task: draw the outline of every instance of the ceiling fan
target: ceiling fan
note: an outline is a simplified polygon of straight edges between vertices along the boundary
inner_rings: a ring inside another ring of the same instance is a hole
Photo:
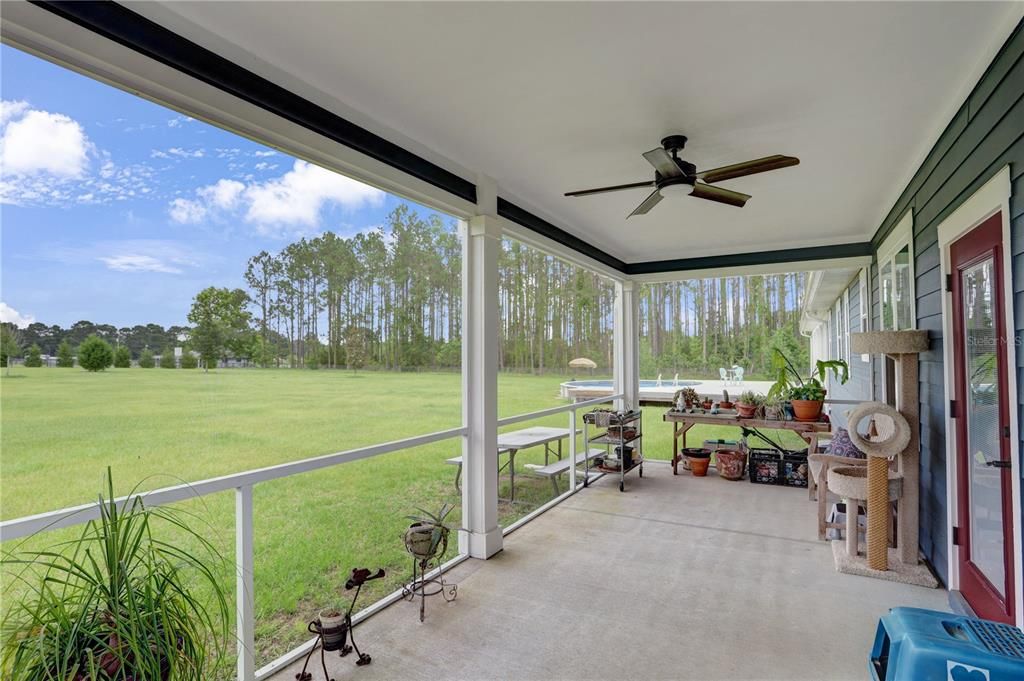
[[[688,195],[742,208],[751,196],[740,192],[713,186],[717,182],[787,167],[799,164],[799,159],[791,156],[775,155],[699,172],[694,165],[678,157],[678,152],[686,146],[687,138],[681,135],[671,135],[661,141],[662,147],[646,152],[642,155],[655,169],[655,180],[569,192],[564,196],[575,197],[646,187],[655,187],[654,191],[627,217],[646,214],[665,197],[684,196]]]

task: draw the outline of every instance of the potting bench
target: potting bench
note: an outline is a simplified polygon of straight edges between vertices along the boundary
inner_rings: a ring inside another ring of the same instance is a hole
[[[673,453],[672,460],[673,474],[678,474],[678,464],[682,460],[681,449],[686,447],[686,432],[696,424],[743,427],[763,429],[783,429],[797,432],[807,443],[811,453],[816,451],[819,434],[830,432],[831,424],[826,422],[805,422],[790,420],[770,420],[754,418],[741,418],[734,412],[718,413],[720,414],[682,412],[671,408],[663,416],[663,421],[673,423]],[[680,447],[680,435],[683,441]]]

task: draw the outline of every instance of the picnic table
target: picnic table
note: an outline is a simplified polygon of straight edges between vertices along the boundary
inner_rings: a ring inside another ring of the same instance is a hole
[[[510,471],[510,500],[514,501],[515,487],[515,455],[521,450],[544,445],[545,451],[545,464],[548,464],[549,456],[554,455],[560,460],[562,459],[562,441],[572,434],[568,428],[539,426],[498,434],[496,456],[508,454],[508,460],[504,466],[499,467],[499,473],[507,467]],[[446,463],[458,466],[455,481],[456,490],[461,493],[460,482],[463,462],[461,456],[449,458]],[[551,448],[556,442],[558,447]],[[581,431],[576,428],[576,434]]]

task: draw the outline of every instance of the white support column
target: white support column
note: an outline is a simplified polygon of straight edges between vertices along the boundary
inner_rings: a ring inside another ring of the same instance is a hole
[[[502,531],[498,523],[497,392],[499,329],[498,307],[499,297],[498,262],[501,245],[501,232],[496,216],[496,193],[493,181],[483,179],[478,184],[478,208],[481,214],[472,218],[464,230],[463,253],[462,349],[463,405],[464,423],[468,431],[463,441],[463,530],[459,535],[460,551],[476,558],[486,559],[502,550]]]
[[[614,363],[614,391],[626,395],[618,404],[618,408],[639,408],[639,312],[635,281],[622,281],[615,284],[615,301],[613,325]]]
[[[237,676],[238,681],[253,681],[255,677],[254,577],[253,572],[254,555],[253,546],[253,489],[251,485],[236,488],[236,543],[235,552],[236,574],[236,633],[238,641]]]

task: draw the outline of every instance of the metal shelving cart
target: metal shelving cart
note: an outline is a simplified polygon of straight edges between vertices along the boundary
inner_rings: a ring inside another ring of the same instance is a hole
[[[584,477],[584,486],[588,486],[592,468],[606,474],[619,474],[619,491],[624,492],[625,475],[637,469],[639,477],[643,478],[643,467],[644,459],[642,451],[642,411],[636,410],[621,412],[611,412],[603,410],[595,410],[584,415],[583,420],[584,439],[588,448],[592,444],[605,446],[607,453],[600,465],[592,466],[590,457],[586,461],[586,473]],[[590,436],[590,428],[601,430],[597,435]],[[611,449],[614,445],[616,449],[616,457],[611,457]],[[608,465],[608,461],[615,461],[617,465]]]

